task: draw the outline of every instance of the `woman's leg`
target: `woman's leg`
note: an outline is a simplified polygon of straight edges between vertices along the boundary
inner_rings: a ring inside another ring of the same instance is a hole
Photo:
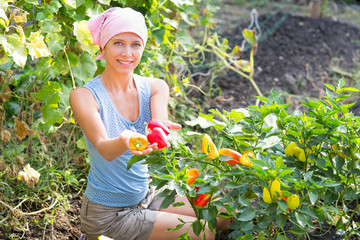
[[[156,218],[154,226],[152,231],[148,239],[151,240],[176,240],[180,235],[184,233],[189,229],[188,233],[192,240],[200,239],[204,239],[203,236],[203,231],[199,237],[194,234],[192,230],[191,223],[197,219],[195,217],[184,215],[173,213],[162,211],[156,211]],[[212,233],[207,227],[205,231],[207,240],[215,240],[215,233]],[[181,228],[175,231],[171,231],[165,232],[169,228],[175,228],[178,224],[182,224],[180,223],[179,218],[183,220],[186,224]]]
[[[189,202],[185,196],[177,196],[176,198],[176,202],[180,202],[181,201],[185,203],[185,205],[177,207],[169,206],[169,207],[165,209],[161,209],[158,211],[161,211],[178,214],[194,217],[195,217],[195,214]],[[233,221],[233,218],[217,218],[217,228],[221,229],[222,230],[227,230],[229,229],[228,225]],[[220,212],[223,211],[225,210],[220,210]]]
[[[176,239],[182,234],[186,232],[189,228],[192,222],[196,220],[195,214],[189,202],[185,196],[176,196],[176,203],[181,201],[185,203],[185,205],[177,207],[170,206],[165,209],[161,209],[156,212],[156,219],[154,227],[150,235],[149,239]],[[231,222],[230,218],[225,219],[221,218],[217,218],[217,224],[219,229],[225,230],[230,229],[226,226]],[[169,228],[174,228],[181,223],[178,219],[179,217],[184,221],[190,223],[185,224],[182,228],[176,231],[164,232]],[[207,240],[211,239],[215,239],[215,234],[211,232],[207,227],[205,231]],[[192,231],[192,226],[188,233],[192,239],[203,239],[203,236],[197,237]]]

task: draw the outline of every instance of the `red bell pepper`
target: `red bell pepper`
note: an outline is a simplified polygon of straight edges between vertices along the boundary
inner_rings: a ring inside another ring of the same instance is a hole
[[[229,160],[225,162],[227,163],[231,166],[235,165],[236,164],[240,164],[240,160],[241,154],[238,152],[234,150],[226,148],[222,149],[219,150],[219,155],[224,156],[230,156],[234,159],[233,160]]]
[[[200,208],[202,208],[208,203],[211,198],[211,194],[199,194],[196,199],[194,203],[194,205]]]
[[[220,157],[219,156],[218,150],[217,150],[215,145],[212,141],[209,135],[205,134],[203,137],[202,142],[202,149],[203,153],[207,154],[208,156],[208,158],[206,159],[210,160],[216,158]]]
[[[166,135],[169,135],[170,134],[170,130],[169,129],[164,123],[160,121],[155,119],[151,119],[149,123],[147,125],[148,130],[153,131],[153,129],[157,127],[162,129]]]
[[[148,133],[147,138],[150,144],[157,143],[157,147],[160,149],[161,149],[168,146],[167,140],[167,136],[166,135],[162,129],[158,127],[154,127],[150,133]]]
[[[185,175],[187,178],[187,182],[189,186],[193,185],[195,181],[195,180],[199,175],[199,173],[197,169],[196,168],[192,168],[187,170]]]

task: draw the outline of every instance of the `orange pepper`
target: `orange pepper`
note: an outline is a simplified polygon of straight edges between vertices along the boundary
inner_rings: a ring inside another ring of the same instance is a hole
[[[240,160],[241,154],[238,152],[234,150],[226,148],[224,148],[219,150],[219,155],[224,156],[230,156],[234,159],[233,160],[229,160],[225,162],[227,163],[231,166],[235,165],[236,164],[240,164]]]
[[[216,148],[215,144],[214,144],[209,136],[210,135],[205,134],[202,140],[202,149],[203,153],[207,154],[208,156],[208,158],[206,159],[210,160],[216,158],[220,157],[219,156],[218,150]]]
[[[240,158],[240,163],[244,166],[250,167],[252,164],[251,159],[250,161],[249,156],[253,158],[255,158],[255,156],[254,152],[250,151],[246,151]]]
[[[197,169],[193,168],[189,169],[186,172],[185,176],[187,177],[187,182],[189,186],[190,184],[190,187],[193,183],[194,185],[195,180],[199,175],[199,173]]]
[[[129,140],[129,144],[131,149],[136,150],[142,151],[145,150],[148,144],[148,141],[146,136],[141,134],[135,134],[131,136]]]

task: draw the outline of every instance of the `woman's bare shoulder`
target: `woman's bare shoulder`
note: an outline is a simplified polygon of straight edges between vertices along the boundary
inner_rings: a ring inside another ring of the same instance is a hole
[[[93,105],[97,107],[97,103],[96,102],[93,94],[89,89],[82,87],[74,89],[74,90],[70,93],[69,100],[71,106],[73,107],[74,105],[81,104]]]
[[[158,92],[165,92],[165,93],[169,91],[169,87],[166,81],[165,81],[161,79],[156,78],[152,78],[151,81],[151,86],[152,94],[154,94]]]

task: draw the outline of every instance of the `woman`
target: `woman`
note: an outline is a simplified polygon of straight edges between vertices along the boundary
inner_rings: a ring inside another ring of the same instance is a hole
[[[126,172],[126,164],[133,154],[138,155],[148,154],[157,148],[157,144],[152,144],[142,151],[132,150],[129,145],[129,139],[133,134],[140,133],[145,134],[145,123],[153,119],[163,121],[169,128],[180,129],[181,125],[168,121],[167,107],[169,96],[168,86],[164,80],[142,77],[134,74],[134,70],[140,62],[148,36],[148,32],[143,15],[129,8],[111,8],[100,15],[89,20],[88,26],[93,38],[93,43],[100,46],[101,53],[96,59],[106,59],[106,67],[102,73],[90,81],[83,87],[75,89],[70,96],[70,104],[76,119],[84,134],[91,160],[87,186],[83,200],[81,212],[81,224],[88,240],[96,240],[100,234],[115,239],[175,239],[187,230],[195,218],[192,209],[187,206],[158,210],[161,202],[149,188],[148,182],[149,176],[147,166],[139,163],[133,165],[130,170]],[[179,230],[166,232],[167,228],[173,228],[180,223],[179,218],[189,223]],[[208,230],[206,239],[214,239],[215,235]],[[193,233],[189,231],[191,239],[198,239]],[[176,200],[186,202],[184,197]]]

